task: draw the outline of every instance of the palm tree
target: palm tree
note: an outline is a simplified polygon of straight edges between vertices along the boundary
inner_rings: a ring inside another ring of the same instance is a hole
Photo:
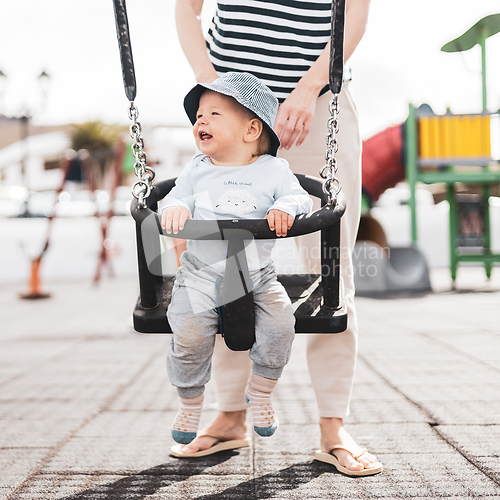
[[[71,147],[76,151],[86,150],[88,153],[88,158],[85,167],[88,185],[90,189],[95,189],[103,186],[106,172],[110,166],[113,159],[114,151],[114,147],[120,134],[128,129],[126,127],[122,127],[107,125],[100,121],[91,121],[79,124],[73,124],[70,131]]]

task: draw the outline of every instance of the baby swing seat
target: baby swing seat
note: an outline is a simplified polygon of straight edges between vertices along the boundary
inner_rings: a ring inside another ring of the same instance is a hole
[[[296,323],[295,327],[296,333],[338,333],[344,331],[347,325],[347,315],[344,309],[339,276],[340,219],[345,210],[343,195],[339,195],[335,206],[327,204],[327,196],[322,189],[322,182],[318,179],[302,175],[297,175],[300,184],[311,195],[321,198],[324,203],[323,207],[315,212],[297,216],[293,225],[285,237],[292,237],[320,230],[322,253],[321,263],[322,275],[279,275],[278,279],[284,286],[292,302]],[[133,314],[134,327],[136,331],[143,333],[172,333],[166,315],[174,280],[174,275],[162,275],[161,266],[160,234],[166,235],[160,224],[160,217],[155,210],[158,203],[174,186],[175,179],[155,183],[152,188],[145,208],[141,208],[137,200],[133,200],[131,212],[137,226],[137,243],[140,295]],[[175,236],[179,238],[196,239],[225,240],[254,238],[259,239],[271,239],[277,236],[270,230],[266,219],[257,220],[242,220],[186,221],[185,228]],[[244,323],[240,312],[235,314],[240,324]],[[221,307],[230,308],[231,303]]]

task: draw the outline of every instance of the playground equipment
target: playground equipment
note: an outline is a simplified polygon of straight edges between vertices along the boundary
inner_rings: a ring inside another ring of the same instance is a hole
[[[361,218],[357,241],[353,254],[354,278],[357,295],[375,295],[400,292],[426,292],[431,291],[429,272],[425,257],[417,247],[389,247],[384,230],[378,221],[370,215],[367,208]],[[379,199],[381,194],[398,183],[405,180],[403,125],[397,125],[389,128],[363,142],[362,167],[362,174],[364,197],[369,199],[368,206]]]
[[[415,196],[417,182],[428,184],[442,183],[446,185],[447,199],[449,206],[450,273],[453,281],[456,280],[458,264],[462,262],[479,262],[484,264],[486,276],[490,277],[494,262],[500,262],[500,254],[493,253],[491,249],[491,232],[489,210],[489,201],[492,185],[500,183],[500,162],[491,158],[490,137],[490,127],[491,117],[499,113],[487,113],[455,115],[449,114],[436,116],[428,106],[422,106],[417,109],[410,105],[406,131],[407,148],[406,153],[407,180],[410,187],[411,231],[412,243],[417,244],[417,214]],[[479,193],[466,195],[458,193],[458,186],[479,186]]]
[[[500,184],[500,161],[491,157],[491,121],[498,118],[499,112],[488,112],[486,88],[486,39],[500,31],[500,14],[494,14],[481,19],[462,35],[443,46],[441,50],[445,52],[466,51],[477,44],[481,47],[482,75],[482,99],[483,109],[481,113],[453,114],[449,111],[443,115],[436,115],[428,105],[424,104],[417,108],[410,104],[408,118],[404,124],[391,127],[363,142],[363,189],[370,202],[376,201],[385,190],[406,179],[411,190],[409,199],[412,248],[378,252],[381,257],[368,260],[354,256],[358,266],[378,265],[378,277],[370,280],[354,276],[358,293],[371,293],[379,291],[391,291],[408,289],[420,291],[426,287],[428,270],[422,255],[418,251],[416,188],[418,183],[429,184],[443,183],[446,187],[450,224],[449,242],[450,248],[450,272],[452,280],[456,280],[458,264],[462,262],[479,262],[484,265],[486,276],[490,278],[494,262],[500,262],[500,255],[492,252],[489,201],[493,185]],[[372,227],[369,238],[360,231],[361,246],[363,241],[376,242],[383,249],[385,238],[382,228],[374,231]],[[464,187],[475,188],[475,193],[462,194],[458,191]],[[365,256],[371,243],[364,250],[357,248],[358,255]],[[374,222],[365,216],[365,223],[372,226]],[[421,276],[416,273],[420,268]]]
[[[428,184],[445,183],[449,205],[450,236],[450,269],[452,280],[456,280],[458,264],[462,262],[479,262],[484,265],[486,276],[490,278],[493,264],[500,261],[500,254],[492,253],[489,202],[492,185],[500,185],[500,161],[491,157],[491,120],[499,117],[499,112],[487,112],[485,40],[500,31],[500,14],[494,14],[481,19],[462,35],[443,46],[441,50],[445,52],[458,52],[468,50],[477,44],[481,46],[482,76],[482,99],[483,109],[481,113],[435,115],[429,106],[424,105],[416,109],[411,103],[405,129],[407,181],[410,187],[411,227],[412,243],[417,243],[417,217],[415,191],[417,182]],[[466,186],[479,186],[479,193],[464,196],[457,192],[459,185]]]
[[[337,146],[336,135],[338,131],[338,95],[341,89],[343,72],[343,36],[345,9],[345,0],[332,0],[332,28],[330,62],[330,89],[334,96],[330,106],[331,114],[328,125],[326,164],[319,174],[325,181],[298,175],[299,182],[311,195],[319,197],[323,203],[322,208],[311,214],[297,216],[287,238],[320,230],[322,243],[322,275],[287,275],[279,277],[290,296],[295,313],[297,333],[339,333],[347,328],[347,314],[344,308],[339,274],[340,219],[345,210],[345,203],[336,174],[337,166],[335,154]],[[156,211],[158,203],[174,185],[175,178],[152,185],[155,173],[148,165],[135,103],[136,87],[125,0],[114,0],[115,15],[125,93],[130,102],[129,116],[132,121],[131,134],[134,141],[132,148],[136,161],[134,168],[138,178],[133,188],[134,200],[131,211],[136,222],[140,294],[134,313],[134,328],[144,333],[171,333],[166,316],[174,278],[162,274],[160,236],[164,234]],[[252,346],[254,339],[254,308],[252,292],[247,289],[249,279],[243,243],[244,239],[276,239],[276,234],[268,228],[267,220],[222,220],[206,221],[188,220],[176,237],[184,239],[201,239],[228,240],[228,252],[226,262],[226,281],[233,266],[242,291],[242,297],[222,305],[219,312],[223,324],[226,344],[233,350],[247,350]]]

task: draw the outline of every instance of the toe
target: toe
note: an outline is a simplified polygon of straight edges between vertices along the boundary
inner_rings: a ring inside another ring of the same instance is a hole
[[[345,461],[345,462],[344,466],[349,470],[356,471],[363,470],[364,468],[363,464],[362,464],[351,457],[348,457]]]
[[[182,447],[182,452],[186,454],[189,454],[194,453],[200,450],[199,446],[198,446],[193,442],[189,444]]]
[[[343,466],[352,471],[358,471],[364,469],[364,465],[358,461],[353,458],[349,453],[343,450],[338,449],[333,451],[339,462]]]
[[[183,453],[189,454],[194,453],[199,451],[203,451],[212,447],[218,440],[209,436],[200,436],[182,448]]]
[[[377,457],[371,454],[367,453],[358,458],[358,462],[362,464],[364,468],[369,469],[378,467],[380,464],[377,459]]]

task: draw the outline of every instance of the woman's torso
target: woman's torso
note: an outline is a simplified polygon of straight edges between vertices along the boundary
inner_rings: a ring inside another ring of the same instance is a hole
[[[207,35],[207,45],[210,59],[219,74],[231,71],[244,71],[254,74],[273,90],[281,103],[296,86],[297,83],[322,52],[330,37],[331,13],[331,0],[306,1],[301,0],[222,0],[217,3],[217,9]]]

